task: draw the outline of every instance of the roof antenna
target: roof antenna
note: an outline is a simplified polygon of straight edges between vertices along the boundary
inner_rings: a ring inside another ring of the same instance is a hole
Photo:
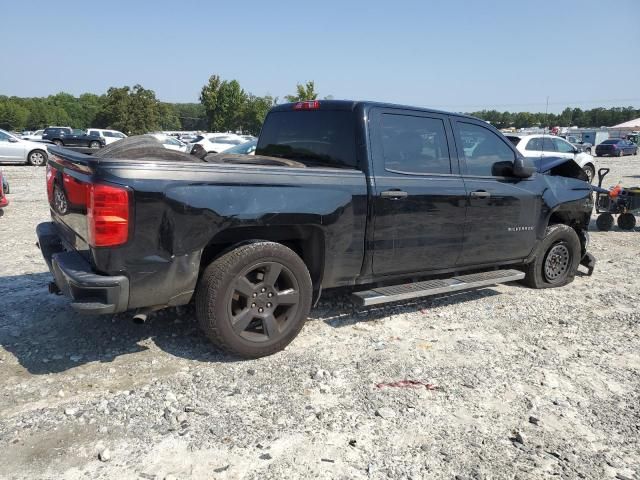
[[[545,124],[547,124],[548,120],[548,110],[549,100],[549,96],[547,96],[546,99],[545,119]],[[544,153],[544,143],[546,126],[543,130],[542,144],[542,148],[541,152]]]

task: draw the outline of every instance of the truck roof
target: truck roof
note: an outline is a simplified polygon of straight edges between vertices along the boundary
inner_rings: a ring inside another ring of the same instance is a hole
[[[353,110],[359,106],[368,107],[396,108],[406,110],[411,110],[429,113],[434,113],[454,116],[477,120],[482,120],[475,117],[459,113],[451,112],[429,108],[389,103],[372,101],[340,100],[317,100],[320,106],[316,109],[325,110]],[[292,102],[275,105],[270,111],[284,111],[293,110],[295,105],[301,102]]]

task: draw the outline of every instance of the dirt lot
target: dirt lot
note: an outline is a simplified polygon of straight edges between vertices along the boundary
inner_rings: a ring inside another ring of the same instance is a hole
[[[82,317],[72,312],[64,298],[47,295],[48,272],[35,244],[35,224],[48,218],[43,168],[12,166],[3,168],[12,185],[11,203],[0,220],[0,385],[0,478],[142,478],[146,479],[425,478],[640,478],[640,231],[592,232],[590,249],[599,260],[593,277],[579,276],[571,285],[558,290],[536,291],[513,284],[474,292],[368,310],[354,310],[345,295],[326,297],[314,311],[301,335],[282,353],[256,361],[240,361],[217,352],[201,335],[189,311],[160,314],[144,326],[134,325],[127,317]],[[599,164],[613,168],[606,186],[621,179],[625,185],[640,184],[640,157],[599,159]],[[407,379],[425,383],[411,387],[378,385]]]

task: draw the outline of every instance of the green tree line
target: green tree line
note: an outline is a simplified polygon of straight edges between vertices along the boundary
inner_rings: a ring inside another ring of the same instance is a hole
[[[33,130],[51,125],[68,126],[75,128],[113,128],[129,134],[137,134],[161,130],[186,130],[237,131],[257,135],[269,109],[278,102],[278,98],[270,96],[256,96],[244,90],[237,80],[224,80],[213,74],[201,90],[199,103],[169,103],[158,100],[154,92],[139,85],[108,88],[106,93],[100,95],[85,93],[77,97],[64,92],[46,97],[28,98],[0,96],[0,128],[7,130]],[[640,116],[640,110],[632,107],[620,107],[604,108],[587,109],[567,108],[560,114],[553,114],[522,112],[501,112],[494,110],[482,110],[470,114],[490,122],[498,128],[507,128],[566,126],[592,127],[611,126]],[[296,86],[295,94],[284,96],[287,101],[292,102],[318,99],[313,80]]]
[[[586,111],[579,108],[565,108],[560,114],[546,113],[512,112],[501,112],[494,110],[485,110],[469,113],[472,115],[487,121],[498,128],[513,128],[565,126],[590,127],[613,126],[626,121],[640,117],[640,109],[629,107],[595,108]]]
[[[60,93],[46,97],[32,98],[9,97],[0,95],[0,128],[13,131],[34,130],[52,125],[80,128],[112,128],[131,135],[161,130],[188,130],[237,131],[257,135],[269,109],[277,103],[277,98],[269,96],[260,97],[247,92],[242,88],[237,80],[226,81],[213,74],[201,90],[200,103],[170,103],[158,101],[154,92],[139,85],[108,88],[107,92],[101,95],[86,93],[76,97],[67,93]],[[297,93],[286,98],[292,101],[311,100],[317,98],[313,81],[297,86]]]

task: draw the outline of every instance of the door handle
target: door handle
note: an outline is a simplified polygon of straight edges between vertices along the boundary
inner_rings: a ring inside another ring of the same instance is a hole
[[[477,190],[479,191],[474,191],[470,193],[470,196],[474,198],[490,198],[491,196],[492,195],[488,192],[484,190]]]
[[[388,190],[380,193],[380,196],[384,198],[399,199],[408,197],[408,193],[404,191],[398,190]]]

